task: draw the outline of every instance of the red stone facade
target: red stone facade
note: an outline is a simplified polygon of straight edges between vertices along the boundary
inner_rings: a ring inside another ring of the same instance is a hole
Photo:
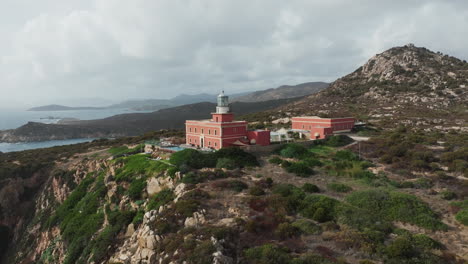
[[[227,97],[223,92],[218,98],[218,103],[217,112],[212,114],[212,118],[208,120],[186,120],[186,144],[202,148],[206,148],[219,149],[223,147],[249,145],[249,144],[268,145],[270,144],[270,131],[264,131],[260,130],[256,131],[247,131],[247,127],[248,123],[245,121],[234,121],[234,117],[233,113],[230,113],[227,104]]]
[[[346,132],[351,131],[354,126],[355,122],[355,118],[331,118],[309,117],[292,117],[292,129],[297,130],[310,131],[310,135],[311,139],[323,139],[332,134],[338,132]]]

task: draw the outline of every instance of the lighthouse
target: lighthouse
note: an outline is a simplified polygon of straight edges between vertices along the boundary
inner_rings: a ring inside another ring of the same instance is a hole
[[[230,112],[229,103],[229,97],[223,93],[225,92],[223,91],[218,95],[217,100],[216,114],[225,114]]]
[[[217,97],[216,111],[211,114],[211,119],[203,120],[186,120],[186,143],[189,145],[200,148],[204,148],[219,149],[223,147],[238,146],[245,146],[250,144],[265,145],[269,145],[270,141],[270,131],[248,131],[247,128],[248,123],[245,121],[234,121],[234,114],[230,111],[229,102],[229,97],[222,91]]]

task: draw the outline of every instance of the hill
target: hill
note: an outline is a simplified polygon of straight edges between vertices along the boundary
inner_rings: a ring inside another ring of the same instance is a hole
[[[48,105],[36,107],[31,108],[26,111],[60,111],[79,110],[95,110],[102,109],[104,108],[96,107],[72,107],[60,105],[52,104],[53,105]]]
[[[110,137],[133,136],[144,134],[149,131],[165,129],[182,129],[186,119],[205,119],[210,117],[210,114],[215,108],[217,104],[206,102],[186,105],[163,109],[150,113],[135,113],[118,115],[103,119],[82,121],[70,121],[63,124],[46,124],[31,122],[16,129],[10,130],[0,131],[0,142],[24,142],[39,141],[61,139]],[[242,115],[274,109],[300,99],[300,98],[274,100],[255,103],[234,102],[231,106],[232,111],[238,115]]]
[[[309,96],[273,111],[266,115],[292,116],[296,115],[343,116],[355,116],[362,120],[377,124],[384,127],[394,127],[397,123],[417,126],[423,128],[444,130],[449,129],[466,129],[468,93],[468,63],[456,58],[431,51],[425,48],[416,47],[410,44],[405,46],[392,48],[369,59],[364,65],[353,72],[335,81],[327,88],[318,93]]]
[[[322,82],[310,82],[296,85],[284,85],[277,88],[273,88],[265,90],[258,91],[241,96],[233,97],[233,101],[248,102],[256,102],[272,100],[279,99],[291,98],[309,95],[316,93],[326,88],[330,84]]]

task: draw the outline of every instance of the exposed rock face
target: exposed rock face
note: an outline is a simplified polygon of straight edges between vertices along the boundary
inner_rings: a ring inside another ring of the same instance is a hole
[[[147,192],[149,196],[151,196],[161,191],[162,189],[167,188],[171,189],[174,188],[174,180],[169,177],[161,178],[151,177],[153,178],[148,179],[147,184]]]
[[[205,211],[203,210],[200,212],[195,212],[192,217],[187,217],[184,223],[185,227],[198,227],[202,225],[206,222],[204,214],[205,214]]]
[[[147,263],[155,263],[157,257],[155,250],[158,244],[163,239],[157,233],[150,228],[150,224],[158,213],[155,209],[151,211],[147,212],[144,216],[143,222],[137,230],[133,232],[129,238],[125,240],[124,244],[122,245],[110,259],[110,263],[126,263],[124,264],[136,263],[140,264]],[[133,226],[129,226],[127,230],[133,229]],[[127,235],[129,234],[128,230]]]

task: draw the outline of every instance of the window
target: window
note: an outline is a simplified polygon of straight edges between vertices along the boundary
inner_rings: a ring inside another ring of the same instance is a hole
[[[201,129],[201,133],[203,134],[204,133],[204,129]]]
[[[211,134],[211,130],[209,128],[208,133],[210,136]]]
[[[196,133],[197,132],[197,128],[194,128],[194,132]]]
[[[305,125],[302,125],[302,129],[305,129]]]
[[[216,117],[216,122],[218,122],[218,117]]]
[[[192,141],[192,139],[189,139],[190,144]]]
[[[216,142],[214,143],[215,147],[217,147],[217,143]]]
[[[217,135],[217,130],[214,130],[214,135]]]
[[[189,128],[189,132],[192,132],[192,128]]]
[[[211,146],[211,141],[209,141],[208,145]]]

